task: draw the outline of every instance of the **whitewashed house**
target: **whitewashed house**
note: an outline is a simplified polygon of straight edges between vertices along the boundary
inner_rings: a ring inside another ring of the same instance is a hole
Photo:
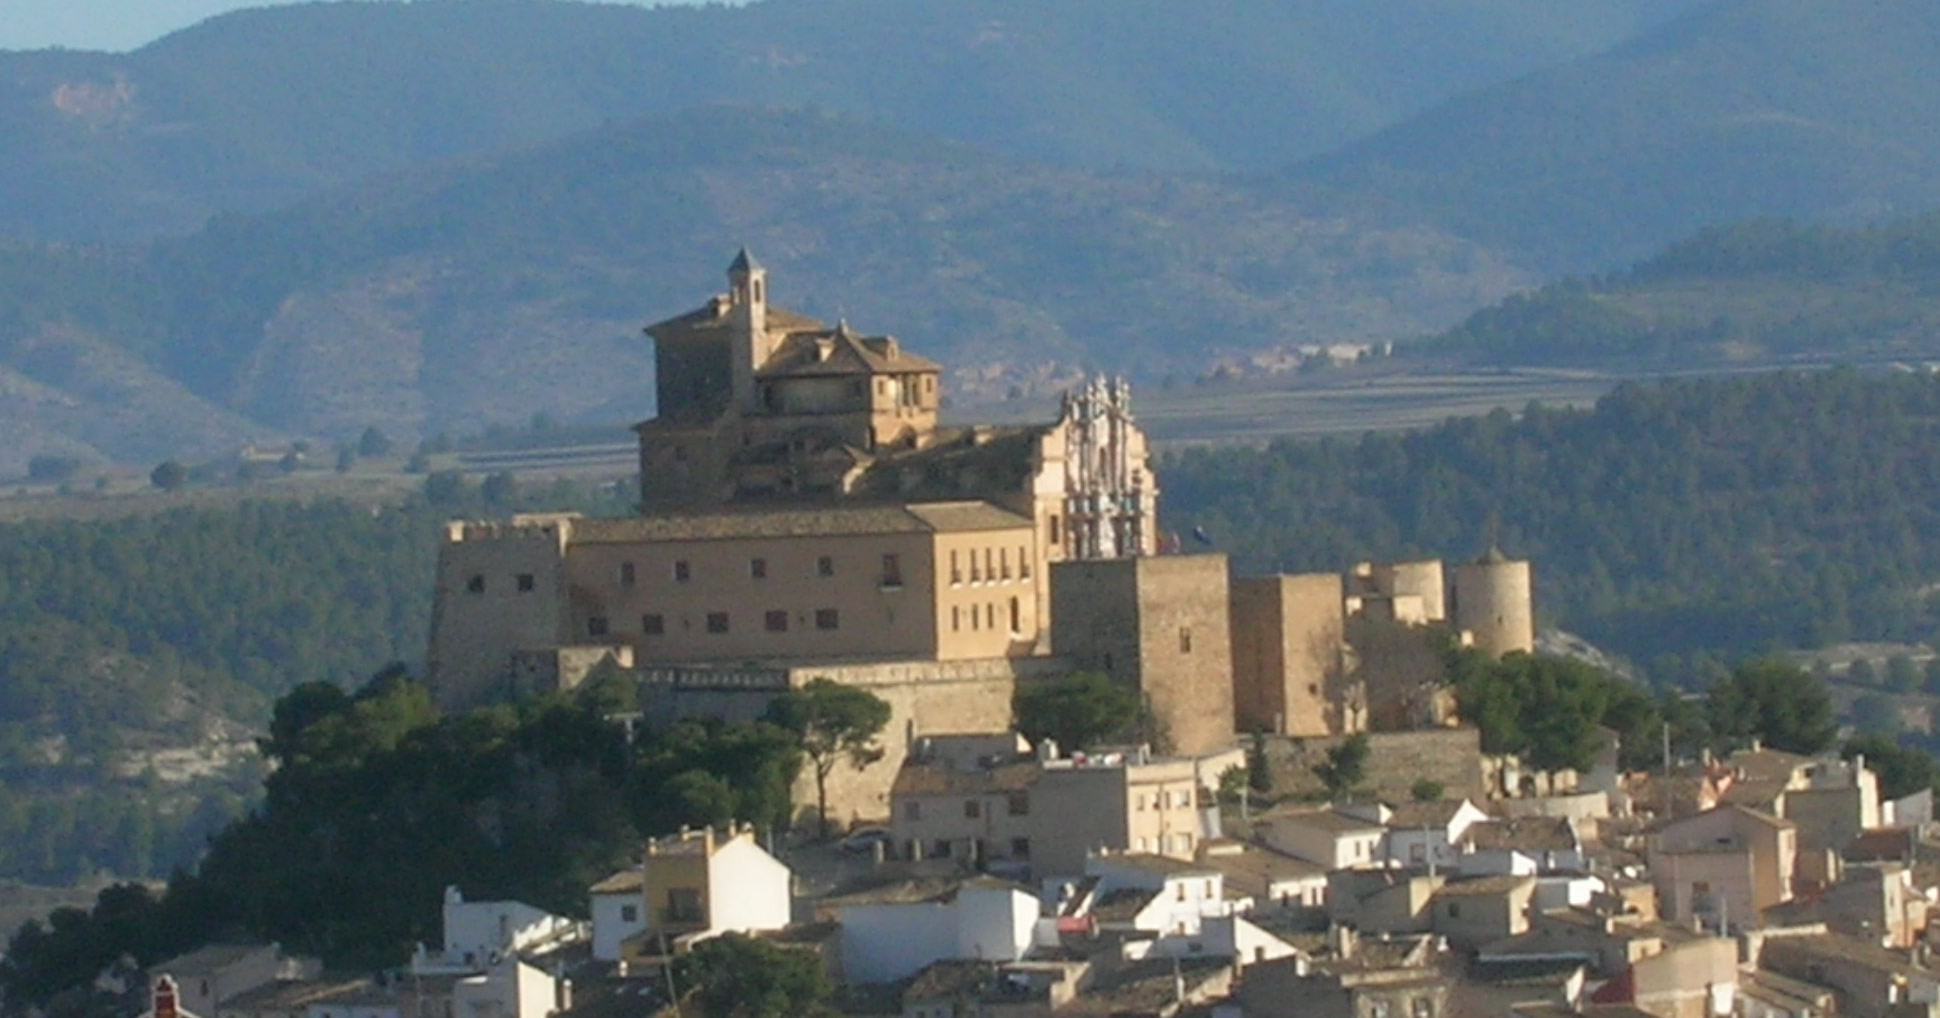
[[[1408,867],[1433,866],[1445,868],[1456,866],[1460,858],[1462,838],[1472,825],[1489,819],[1490,815],[1466,799],[1406,803],[1395,807],[1376,803],[1341,807],[1339,813],[1381,825],[1386,829],[1379,848],[1379,862],[1388,866]]]
[[[695,829],[649,841],[641,865],[611,875],[589,888],[593,958],[609,962],[660,951],[663,935],[669,950],[725,932],[751,933],[783,929],[790,924],[792,907],[792,872],[757,843],[751,826],[732,830]]]
[[[457,886],[446,888],[443,906],[443,950],[432,951],[419,944],[411,961],[411,972],[420,975],[484,972],[509,956],[536,957],[588,939],[591,931],[588,923],[552,914],[532,906],[512,901],[467,902]]]
[[[1263,838],[1269,847],[1292,856],[1321,866],[1328,870],[1379,866],[1383,858],[1381,848],[1388,830],[1379,823],[1333,810],[1282,813],[1270,816],[1262,826]]]
[[[886,983],[909,978],[936,962],[945,960],[1018,961],[1030,950],[1040,910],[1037,898],[1020,886],[990,877],[966,879],[912,879],[891,881],[824,899],[818,907],[841,925],[840,947],[844,978],[851,983]]]

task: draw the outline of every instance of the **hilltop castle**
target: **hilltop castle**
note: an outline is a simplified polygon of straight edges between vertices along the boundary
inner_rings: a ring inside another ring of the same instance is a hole
[[[1224,555],[1158,555],[1157,487],[1123,382],[1096,380],[1065,395],[1056,421],[1016,427],[941,426],[939,367],[890,336],[869,336],[770,305],[766,271],[744,250],[728,268],[728,291],[644,331],[656,341],[658,416],[639,425],[640,511],[623,520],[547,514],[448,523],[440,555],[428,661],[431,691],[448,710],[574,685],[603,661],[636,671],[653,717],[756,717],[776,693],[819,676],[868,687],[893,705],[886,760],[838,790],[838,815],[880,816],[894,771],[919,735],[1007,729],[1015,686],[1084,669],[1101,671],[1140,693],[1162,750],[1198,755],[1231,748],[1235,731],[1332,735],[1366,726],[1365,697],[1348,681],[1344,618],[1382,610],[1402,622],[1441,620],[1440,564],[1371,568],[1349,595],[1339,574],[1232,581]],[[1527,563],[1521,563],[1520,609],[1500,568],[1456,585],[1457,622],[1503,617],[1476,640],[1494,651],[1528,648],[1514,623],[1527,621]]]

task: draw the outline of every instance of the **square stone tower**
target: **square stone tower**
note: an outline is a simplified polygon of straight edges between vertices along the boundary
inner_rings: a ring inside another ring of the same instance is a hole
[[[1102,672],[1140,692],[1155,723],[1153,741],[1161,752],[1202,755],[1234,744],[1233,662],[1228,593],[1229,569],[1225,555],[1143,557],[1057,563],[1051,569],[1052,649],[1082,668]]]
[[[1235,579],[1231,591],[1234,673],[1234,698],[1237,726],[1243,731],[1309,737],[1339,734],[1343,731],[1344,600],[1342,578],[1334,572]]]

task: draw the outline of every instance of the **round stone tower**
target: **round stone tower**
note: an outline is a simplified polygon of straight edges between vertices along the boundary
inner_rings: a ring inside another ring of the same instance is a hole
[[[1418,596],[1421,600],[1424,618],[1429,622],[1438,623],[1446,620],[1444,595],[1446,588],[1442,561],[1437,559],[1378,564],[1373,567],[1374,579],[1377,588],[1394,597]]]
[[[1497,658],[1515,651],[1530,652],[1534,650],[1534,630],[1531,570],[1529,561],[1510,559],[1492,545],[1478,560],[1456,566],[1454,585],[1454,621],[1457,629],[1471,634],[1474,646]]]

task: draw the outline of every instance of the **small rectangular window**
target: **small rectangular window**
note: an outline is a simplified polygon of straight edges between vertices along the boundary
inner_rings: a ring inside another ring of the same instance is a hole
[[[976,799],[967,799],[964,803],[963,811],[965,818],[976,819],[981,817],[981,805]]]
[[[609,630],[608,621],[604,616],[592,616],[587,619],[587,631],[589,636],[598,637],[607,635]]]
[[[765,629],[770,632],[784,632],[788,631],[789,613],[784,610],[772,610],[765,613]]]
[[[467,581],[466,588],[469,593],[476,594],[482,594],[486,588],[486,584],[485,577],[481,574],[474,574]]]
[[[950,553],[950,583],[954,585],[961,583],[963,578],[959,562],[959,552],[953,549]]]
[[[636,582],[636,571],[635,564],[630,561],[620,563],[618,579],[621,586],[628,587],[634,586]]]
[[[983,575],[979,563],[979,557],[975,549],[971,549],[968,554],[969,562],[969,578],[972,583],[981,582]]]
[[[882,569],[881,586],[885,588],[899,588],[903,586],[903,580],[900,565],[900,556],[895,553],[884,553],[881,557]]]
[[[1189,655],[1192,651],[1192,630],[1188,627],[1181,627],[1179,631],[1179,645],[1180,653]]]
[[[706,629],[709,634],[725,634],[729,632],[729,614],[724,612],[709,612],[706,617]]]
[[[1024,836],[1011,839],[1011,854],[1014,859],[1030,859],[1030,840]]]
[[[946,859],[951,857],[952,853],[950,840],[944,839],[936,839],[933,844],[932,857]]]
[[[1061,537],[1060,516],[1053,514],[1048,517],[1048,534],[1049,542],[1054,546],[1061,544]]]
[[[817,574],[822,577],[831,577],[835,575],[835,569],[832,557],[826,556],[822,556],[817,559]]]
[[[1018,559],[1019,565],[1019,575],[1021,579],[1030,579],[1032,575],[1031,563],[1025,547],[1020,547]]]
[[[535,588],[535,576],[531,573],[521,573],[517,575],[516,582],[517,590],[522,593],[532,592]]]
[[[750,560],[749,567],[750,577],[756,579],[765,579],[767,575],[767,563],[765,558],[756,557]]]
[[[995,630],[997,626],[996,617],[996,604],[992,602],[986,604],[985,609],[986,620],[985,620],[986,628]]]
[[[830,607],[816,610],[816,629],[830,631],[839,629],[839,611]]]
[[[638,906],[633,904],[626,904],[621,906],[620,912],[622,921],[628,923],[632,923],[638,921]]]
[[[1008,547],[999,550],[999,575],[1002,580],[1009,580],[1011,577],[1011,567]]]
[[[1015,634],[1021,634],[1023,630],[1021,615],[1021,603],[1019,598],[1013,597],[1009,599],[1010,631]]]
[[[1017,816],[1028,815],[1030,811],[1029,793],[1025,789],[1008,793],[1008,815]]]
[[[664,617],[659,614],[646,614],[641,617],[641,630],[644,635],[664,635]]]
[[[951,626],[953,632],[957,632],[961,631],[961,607],[953,605],[951,609],[951,617],[952,621]]]
[[[686,560],[676,560],[673,565],[673,577],[676,582],[684,583],[689,581],[691,577],[690,563]]]

